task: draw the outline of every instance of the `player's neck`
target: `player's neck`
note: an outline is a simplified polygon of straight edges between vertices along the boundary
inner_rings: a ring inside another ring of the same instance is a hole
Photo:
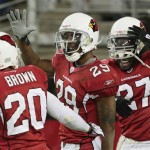
[[[96,57],[93,57],[89,59],[84,63],[82,64],[77,64],[77,62],[74,63],[77,68],[83,67],[95,61],[96,61]]]
[[[94,59],[92,58],[96,58],[95,57],[92,52],[91,50],[90,52],[88,52],[82,55],[79,60],[78,59],[75,63],[74,62],[75,66],[81,67],[86,65],[90,63],[88,62],[90,62]],[[92,60],[91,61],[91,59],[92,59]]]

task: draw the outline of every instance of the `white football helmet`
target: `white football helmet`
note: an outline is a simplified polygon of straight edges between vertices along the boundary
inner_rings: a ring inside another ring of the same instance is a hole
[[[133,55],[137,53],[142,49],[143,45],[140,40],[136,39],[133,35],[128,34],[127,31],[129,31],[129,27],[133,27],[133,25],[137,26],[143,29],[144,29],[144,25],[138,19],[131,17],[123,17],[115,22],[112,27],[107,41],[107,46],[109,49],[109,54],[110,58],[117,59],[124,59],[133,57]]]
[[[67,60],[71,62],[75,62],[76,61],[84,54],[88,52],[97,48],[98,41],[99,37],[99,30],[97,25],[93,18],[83,13],[74,13],[65,18],[60,27],[58,32],[56,34],[55,43],[56,41],[56,46],[57,50],[56,53],[64,53]],[[80,49],[81,47],[82,51],[80,51]]]
[[[4,32],[0,32],[0,70],[4,69],[11,66],[12,67],[15,69],[18,68],[19,60],[18,61],[19,57],[18,59],[19,55],[18,48],[17,48],[15,43],[11,37],[10,36],[10,35]]]

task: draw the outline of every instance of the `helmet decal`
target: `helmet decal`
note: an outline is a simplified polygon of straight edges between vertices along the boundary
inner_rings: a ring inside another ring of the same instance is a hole
[[[93,31],[93,32],[98,31],[98,26],[94,19],[91,19],[89,25],[89,27],[91,27]]]
[[[13,46],[16,47],[16,45],[14,41],[13,41],[9,35],[2,35],[4,36],[0,36],[0,40],[1,40],[5,41],[9,43]]]

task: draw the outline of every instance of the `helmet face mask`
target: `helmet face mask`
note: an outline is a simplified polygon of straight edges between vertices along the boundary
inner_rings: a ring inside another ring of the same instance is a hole
[[[82,32],[78,31],[72,31],[68,30],[70,31],[61,31],[56,33],[56,45],[57,49],[62,49],[64,53],[65,54],[69,55],[74,53],[78,51],[82,46],[87,46],[85,45],[90,44],[86,41],[88,40],[84,41],[86,40],[84,39],[89,39],[88,35],[85,33],[81,31]]]
[[[84,54],[95,49],[96,49],[98,41],[99,36],[99,32],[98,27],[93,18],[85,14],[81,13],[74,13],[65,18],[61,25],[59,29],[59,32],[56,33],[55,41],[56,43],[56,49],[57,49],[56,53],[64,53],[68,61],[74,62],[76,61]]]
[[[112,27],[108,37],[107,44],[109,55],[110,58],[115,59],[120,68],[127,71],[131,69],[135,63],[136,59],[135,60],[135,55],[138,55],[140,51],[142,48],[142,42],[133,35],[129,34],[128,35],[129,27],[133,27],[133,25],[137,26],[142,28],[143,27],[141,23],[138,19],[131,17],[123,17],[115,22]]]
[[[123,37],[109,37],[107,41],[107,47],[109,48],[108,52],[109,50],[109,57],[115,59],[124,59],[133,57],[133,54],[136,54],[136,49],[140,43],[141,42],[133,37],[127,36],[129,37],[125,36],[121,36]]]

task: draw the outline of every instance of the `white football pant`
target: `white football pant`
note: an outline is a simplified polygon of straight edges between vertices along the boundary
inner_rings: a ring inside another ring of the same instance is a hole
[[[62,141],[61,143],[61,150],[80,150],[80,144],[76,144],[66,143],[64,144]],[[100,137],[96,137],[92,142],[94,149],[95,150],[101,150],[101,141]],[[88,150],[88,148],[86,149],[87,150]],[[89,149],[90,150],[90,147]]]
[[[126,136],[121,135],[118,142],[117,147],[117,149],[115,150],[150,150],[150,140],[148,141],[137,141],[124,137]]]

